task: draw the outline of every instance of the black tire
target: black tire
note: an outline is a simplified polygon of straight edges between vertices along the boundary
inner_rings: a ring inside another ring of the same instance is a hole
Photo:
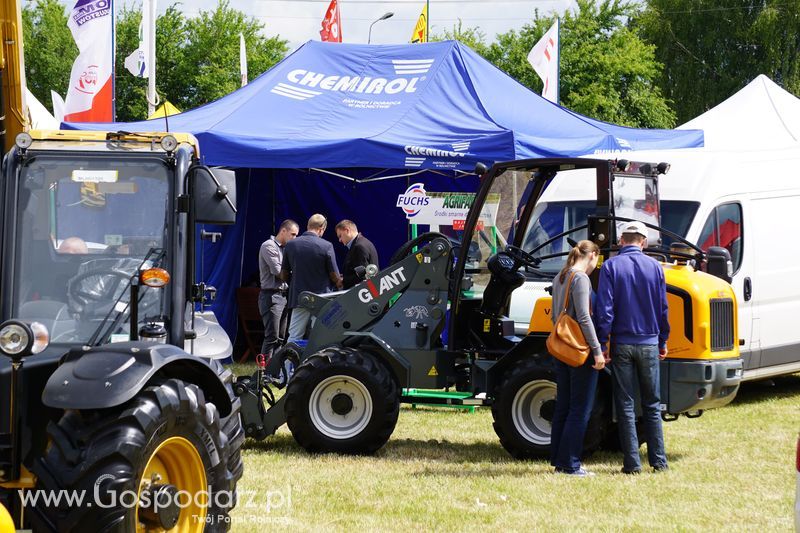
[[[329,347],[308,358],[298,367],[287,388],[285,408],[288,426],[298,444],[313,453],[372,454],[385,444],[395,428],[399,413],[399,392],[396,383],[387,367],[370,354],[353,348]],[[323,407],[328,404],[332,404],[330,410]]]
[[[554,412],[556,387],[554,371],[548,366],[544,366],[535,359],[524,359],[512,366],[504,375],[494,394],[495,400],[492,405],[493,427],[503,447],[516,459],[527,459],[548,457],[550,452],[550,423]]]
[[[202,461],[205,472],[209,500],[204,531],[226,531],[229,527],[228,513],[236,504],[235,486],[242,473],[241,448],[243,437],[238,411],[238,399],[230,416],[222,421],[215,405],[206,401],[202,389],[175,378],[148,386],[123,406],[103,410],[67,411],[57,423],[50,423],[48,427],[50,443],[44,455],[34,462],[38,489],[85,491],[90,502],[96,492],[104,505],[36,505],[30,509],[34,531],[89,531],[112,532],[134,531],[137,518],[135,507],[117,505],[109,508],[103,508],[129,491],[137,494],[145,466],[159,447],[171,439],[189,443]],[[179,517],[187,523],[197,522],[198,518],[187,516],[187,508]]]

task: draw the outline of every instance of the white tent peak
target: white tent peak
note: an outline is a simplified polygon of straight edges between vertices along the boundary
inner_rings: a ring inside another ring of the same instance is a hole
[[[682,125],[677,129],[704,129],[704,144],[707,149],[750,149],[750,150],[800,147],[800,100],[767,77],[761,74],[739,91],[715,107]]]

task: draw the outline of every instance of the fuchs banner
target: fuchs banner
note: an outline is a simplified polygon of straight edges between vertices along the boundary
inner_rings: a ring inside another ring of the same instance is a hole
[[[78,0],[69,15],[68,25],[79,50],[79,54],[73,65],[64,110],[64,122],[109,122],[113,120],[113,73],[114,55],[113,0]]]

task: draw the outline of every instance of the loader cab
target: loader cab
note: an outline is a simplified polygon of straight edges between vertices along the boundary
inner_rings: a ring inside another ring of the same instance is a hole
[[[451,337],[450,350],[470,349],[476,341],[484,348],[502,353],[516,342],[514,322],[507,318],[512,292],[531,278],[549,284],[563,266],[567,255],[575,242],[587,238],[598,244],[604,257],[616,253],[618,228],[628,219],[637,219],[649,225],[649,245],[658,247],[673,240],[672,231],[662,235],[658,184],[659,176],[668,170],[668,165],[611,160],[569,159],[541,159],[496,165],[483,176],[474,207],[465,223],[464,242],[470,241],[472,248],[479,247],[481,260],[477,263],[467,257],[468,247],[462,247],[456,263],[454,282],[456,287],[451,326],[457,333]],[[564,189],[570,189],[576,198],[596,197],[595,201],[564,202],[553,204],[539,201],[554,182]],[[485,208],[490,195],[498,199],[496,211]],[[466,334],[468,330],[481,332],[479,342],[474,334]]]

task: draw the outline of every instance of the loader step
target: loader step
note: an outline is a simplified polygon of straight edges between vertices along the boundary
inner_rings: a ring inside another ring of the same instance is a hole
[[[423,389],[409,388],[402,391],[401,402],[412,404],[412,408],[419,406],[447,407],[467,410],[471,413],[474,412],[476,406],[482,406],[489,405],[485,399],[474,397],[471,393],[463,392],[447,391],[432,389]]]

